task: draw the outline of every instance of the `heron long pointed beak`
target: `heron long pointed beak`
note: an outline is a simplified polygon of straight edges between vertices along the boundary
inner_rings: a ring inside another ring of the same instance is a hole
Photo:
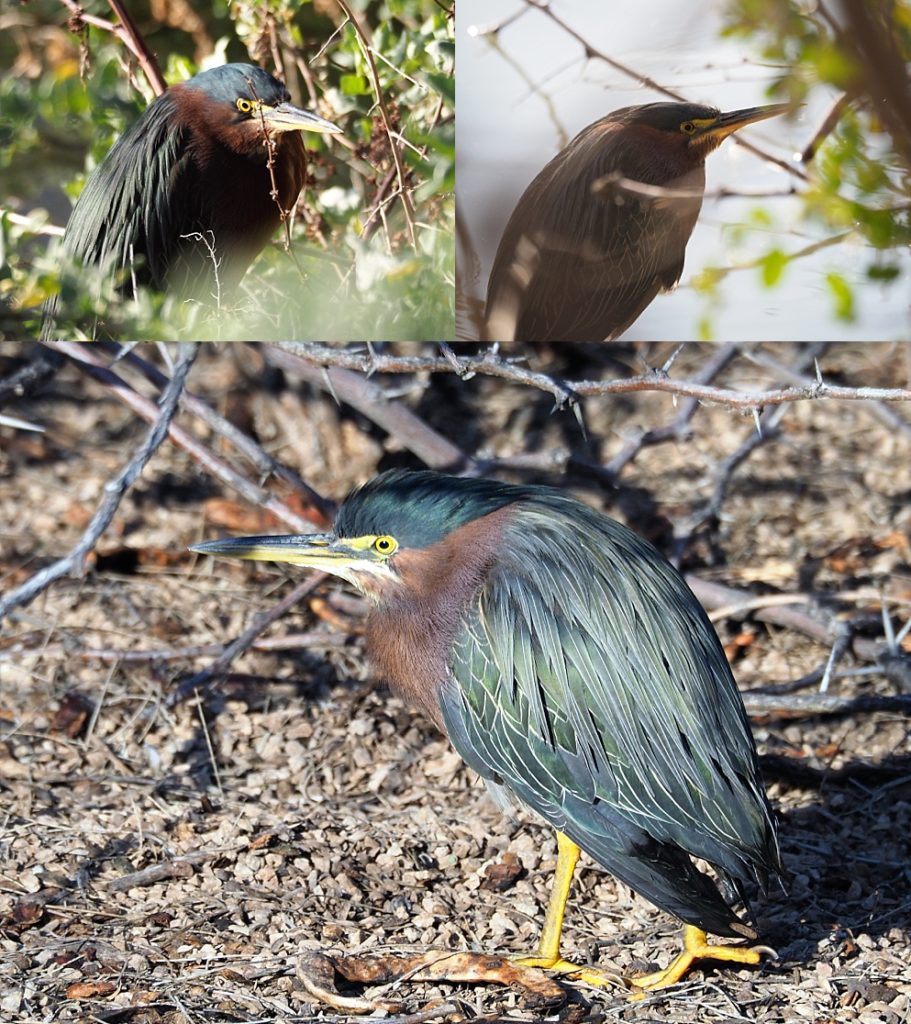
[[[702,138],[709,137],[719,142],[736,131],[750,124],[783,114],[790,109],[790,105],[782,103],[741,109],[720,114],[715,121],[700,134]]]
[[[343,130],[333,123],[320,117],[313,113],[288,103],[281,103],[276,106],[261,105],[260,110],[261,114],[270,130],[276,132],[305,131],[323,134],[341,134]]]
[[[219,539],[190,546],[189,550],[218,557],[274,562],[297,565],[326,572],[346,580],[361,588],[365,576],[391,577],[392,575],[385,562],[368,549],[355,547],[331,534],[307,534],[301,535],[256,536]]]

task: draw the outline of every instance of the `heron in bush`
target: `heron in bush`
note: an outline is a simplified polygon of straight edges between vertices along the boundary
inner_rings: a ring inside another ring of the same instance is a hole
[[[330,134],[341,132],[335,124],[292,104],[286,86],[261,68],[235,62],[207,70],[162,92],[116,143],[88,179],[67,223],[63,246],[66,260],[116,278],[127,292],[135,283],[202,299],[232,290],[296,202],[307,173],[303,132]]]

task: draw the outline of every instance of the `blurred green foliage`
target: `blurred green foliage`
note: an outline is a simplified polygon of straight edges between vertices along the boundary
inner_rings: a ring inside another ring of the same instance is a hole
[[[839,6],[786,0],[728,0],[724,35],[747,40],[766,62],[780,69],[768,96],[801,104],[819,92],[830,98],[845,97],[835,122],[804,166],[809,180],[797,183],[806,218],[828,232],[828,240],[789,254],[774,248],[757,262],[757,271],[765,287],[773,287],[786,272],[789,262],[819,248],[851,239],[864,241],[865,275],[886,285],[908,275],[897,256],[911,245],[911,173],[906,146],[898,144],[879,115],[871,94],[869,61],[877,59],[875,50],[859,48]],[[882,38],[906,67],[911,58],[911,4],[906,0],[864,0]],[[834,271],[825,277],[836,318],[853,320],[856,308],[851,283]],[[706,280],[701,283],[710,288],[713,282]]]
[[[449,0],[350,0],[372,50],[379,84],[400,150],[413,213],[404,208],[388,134],[380,114],[373,75],[357,33],[335,0],[207,0],[192,5],[154,0],[127,4],[150,51],[157,57],[168,82],[183,80],[205,67],[234,60],[257,62],[285,80],[295,100],[342,126],[343,137],[307,136],[311,178],[299,201],[288,252],[279,235],[249,270],[236,294],[223,297],[220,311],[147,293],[111,305],[95,297],[83,281],[61,274],[53,245],[48,249],[47,224],[62,226],[89,173],[154,97],[148,81],[125,46],[105,28],[69,23],[70,10],[58,0],[34,0],[8,16],[7,31],[0,34],[0,338],[34,336],[40,328],[40,306],[49,295],[60,294],[59,336],[91,337],[98,317],[104,321],[98,333],[123,338],[174,338],[429,339],[454,336],[454,173],[455,159],[453,14]],[[115,20],[104,0],[88,0],[82,8],[97,19]]]

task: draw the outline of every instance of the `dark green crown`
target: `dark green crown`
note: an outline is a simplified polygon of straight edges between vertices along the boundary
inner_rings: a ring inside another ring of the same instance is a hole
[[[244,63],[229,63],[201,72],[184,83],[184,87],[202,90],[214,100],[226,103],[233,106],[237,98],[256,99],[271,106],[291,100],[286,86],[260,67]]]
[[[631,124],[644,124],[664,131],[677,132],[682,122],[689,120],[711,119],[717,117],[720,112],[717,108],[700,104],[668,102],[657,102],[643,105],[620,108],[609,115],[609,120]]]
[[[373,534],[393,536],[404,548],[423,548],[440,541],[453,530],[515,501],[533,497],[534,489],[489,480],[462,478],[427,472],[389,471],[374,478],[346,498],[336,517],[335,532],[338,537],[354,537]]]

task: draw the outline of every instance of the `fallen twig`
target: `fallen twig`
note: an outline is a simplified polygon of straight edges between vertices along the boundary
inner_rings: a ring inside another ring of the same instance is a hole
[[[193,865],[245,848],[249,844],[245,841],[226,847],[200,850],[157,863],[140,870],[116,878],[105,885],[106,890],[110,892],[122,892],[173,878],[187,878],[193,874]]]
[[[528,1003],[532,1005],[554,1007],[566,1001],[567,991],[541,970],[522,966],[508,958],[479,953],[433,950],[419,954],[407,955],[392,953],[364,956],[332,955],[316,951],[308,951],[299,958],[296,967],[297,976],[308,992],[326,1004],[358,1014],[374,1012],[378,1010],[395,1013],[401,1009],[401,1002],[382,999],[371,1001],[359,996],[346,996],[339,993],[334,982],[336,973],[350,982],[365,984],[387,984],[406,979],[414,981],[485,982],[517,987],[522,990]]]
[[[748,713],[755,716],[782,715],[800,717],[814,715],[845,715],[862,714],[880,711],[907,714],[911,713],[911,695],[849,697],[822,693],[794,696],[745,692],[742,696]]]
[[[911,761],[907,758],[901,758],[895,763],[876,764],[865,761],[853,761],[837,769],[819,768],[796,757],[774,754],[764,754],[759,756],[762,773],[767,778],[781,779],[810,788],[819,788],[824,785],[843,785],[847,783],[858,783],[863,785],[879,787],[886,783],[901,779],[911,779]]]
[[[168,695],[167,706],[172,707],[186,699],[196,690],[206,688],[220,676],[224,675],[235,659],[249,648],[262,631],[283,615],[327,578],[327,574],[319,572],[300,582],[289,594],[267,611],[256,616],[248,627],[233,641],[224,648],[216,660],[208,667],[184,680],[175,691]]]
[[[0,663],[19,662],[23,657],[33,654],[48,658],[58,657],[83,661],[100,661],[104,663],[128,664],[179,661],[202,657],[216,657],[224,653],[225,645],[213,643],[176,648],[166,648],[135,650],[120,650],[113,648],[73,648],[71,644],[43,644],[38,648],[31,648],[18,641],[10,650],[0,650]],[[259,638],[249,645],[249,649],[265,653],[291,650],[344,648],[348,643],[348,636],[341,634],[309,632],[287,634],[279,637]]]
[[[167,435],[178,406],[179,397],[198,352],[197,344],[183,344],[180,348],[174,376],[162,394],[159,408],[149,401],[149,405],[155,410],[152,427],[143,443],[115,479],[105,486],[105,493],[86,530],[68,554],[40,571],[0,600],[0,620],[17,606],[27,604],[59,578],[83,570],[85,559],[110,523],[123,498]]]

